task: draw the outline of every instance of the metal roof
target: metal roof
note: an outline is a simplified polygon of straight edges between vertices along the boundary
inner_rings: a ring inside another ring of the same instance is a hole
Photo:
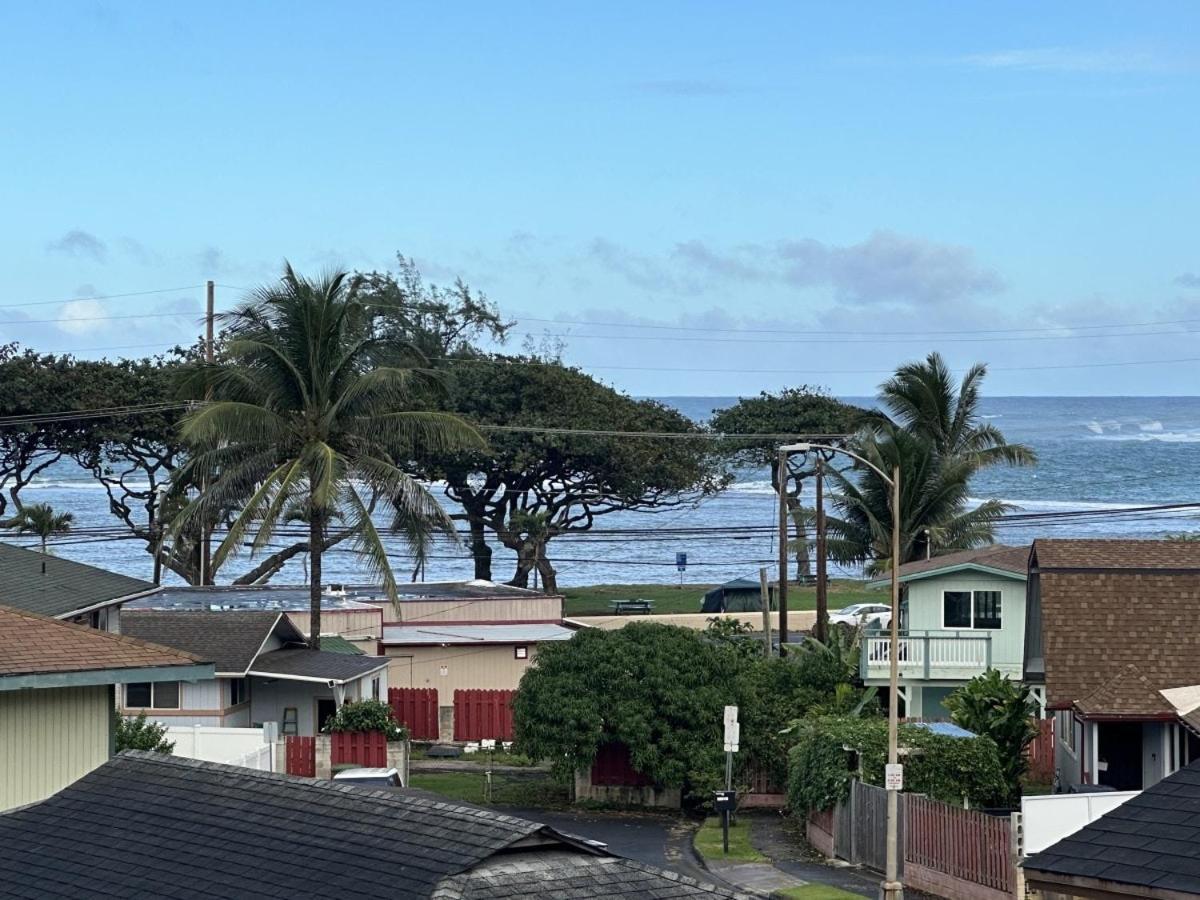
[[[552,641],[569,640],[576,631],[554,623],[535,623],[529,624],[467,625],[443,625],[439,624],[384,626],[382,643],[386,645],[404,645],[483,644],[534,643]]]

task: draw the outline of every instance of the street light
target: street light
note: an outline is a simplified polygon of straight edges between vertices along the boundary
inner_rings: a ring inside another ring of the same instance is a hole
[[[891,579],[891,611],[889,654],[888,766],[898,765],[898,658],[900,606],[899,601],[900,511],[900,467],[895,465],[890,477],[880,468],[861,456],[843,447],[805,442],[781,446],[780,455],[817,451],[842,454],[856,460],[877,474],[891,490],[892,544]],[[881,885],[880,896],[883,900],[902,900],[903,888],[898,875],[898,790],[888,789],[887,794],[887,838],[885,880]]]

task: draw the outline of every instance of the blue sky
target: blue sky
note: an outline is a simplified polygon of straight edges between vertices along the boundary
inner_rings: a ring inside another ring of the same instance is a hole
[[[387,267],[397,251],[416,257],[431,280],[467,279],[519,321],[518,332],[565,340],[565,358],[636,394],[738,394],[808,382],[845,394],[867,394],[895,364],[940,349],[955,367],[987,360],[992,394],[1200,394],[1200,364],[1086,365],[1200,358],[1200,202],[1200,7],[1187,3],[841,4],[646,3],[413,5],[394,3],[25,4],[6,8],[0,38],[1,206],[0,339],[89,355],[145,352],[195,333],[203,279],[240,287],[271,279],[286,256],[300,269]],[[188,289],[131,298],[111,295],[184,286]],[[218,304],[232,304],[237,291],[221,287]],[[14,305],[104,295],[111,299]]]

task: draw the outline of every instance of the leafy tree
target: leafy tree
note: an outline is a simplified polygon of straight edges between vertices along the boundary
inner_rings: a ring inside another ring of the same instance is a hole
[[[148,721],[144,712],[132,719],[125,718],[114,709],[112,713],[116,752],[127,750],[139,750],[170,754],[174,752],[175,742],[166,740],[166,726],[156,722]]]
[[[999,757],[1007,788],[1006,803],[1011,804],[1018,802],[1021,791],[1021,778],[1029,767],[1025,749],[1039,733],[1035,718],[1038,707],[1027,686],[1011,680],[995,669],[990,669],[969,681],[946,698],[944,704],[951,713],[952,721],[965,729],[991,738],[999,749]]]
[[[851,433],[866,411],[832,397],[823,389],[805,385],[784,389],[778,393],[762,392],[756,397],[742,398],[734,405],[714,412],[709,424],[714,432],[725,434],[841,435]],[[811,577],[809,545],[806,535],[812,511],[803,507],[800,500],[804,479],[815,475],[815,461],[794,455],[788,461],[786,504],[797,534],[795,545],[795,575],[797,582]],[[767,469],[776,495],[780,492],[778,458],[779,439],[755,442],[728,442],[723,445],[735,464]]]
[[[989,500],[968,510],[970,479],[983,468],[999,464],[1032,464],[1035,452],[1023,445],[1007,443],[996,427],[980,421],[978,407],[980,386],[986,370],[982,365],[973,367],[956,388],[941,357],[935,353],[922,362],[902,367],[881,389],[880,399],[886,411],[870,414],[864,431],[852,442],[855,451],[888,474],[899,465],[901,482],[900,563],[924,558],[931,548],[941,551],[972,548],[993,541],[993,522],[1012,507],[997,500]],[[857,463],[851,474],[831,472],[837,490],[834,500],[840,516],[829,518],[831,556],[848,563],[868,562],[869,571],[887,570],[891,565],[891,490],[872,470]]]
[[[239,308],[222,316],[229,342],[220,363],[198,367],[183,387],[194,399],[213,398],[184,419],[181,434],[192,453],[174,483],[177,496],[212,473],[219,474],[175,519],[175,532],[224,510],[238,510],[214,558],[214,567],[238,549],[250,531],[254,550],[266,547],[279,524],[299,506],[307,516],[312,646],[319,650],[323,553],[328,545],[327,526],[337,518],[347,524],[352,542],[395,603],[397,585],[373,513],[379,502],[391,507],[390,531],[399,535],[419,554],[434,532],[452,533],[452,524],[436,500],[397,463],[422,452],[447,452],[481,444],[478,434],[454,415],[414,409],[413,396],[435,384],[416,351],[373,334],[370,310],[359,301],[354,284],[342,273],[331,273],[316,280],[304,279],[287,266],[279,284],[258,289]]]
[[[48,553],[47,544],[48,540],[55,535],[70,532],[75,516],[69,512],[57,514],[49,504],[41,503],[23,506],[10,525],[20,533],[38,535],[43,556]],[[42,559],[42,574],[46,572],[46,561]]]
[[[556,572],[545,548],[558,535],[589,530],[599,517],[626,510],[649,510],[688,505],[728,484],[721,461],[705,441],[518,431],[521,427],[700,434],[700,428],[679,412],[653,400],[634,400],[578,370],[532,357],[476,357],[450,367],[444,408],[486,426],[517,428],[518,432],[490,431],[488,450],[431,452],[417,458],[426,479],[445,481],[447,495],[463,508],[454,517],[467,523],[477,578],[492,580],[490,534],[517,555],[517,569],[510,583],[525,586],[533,569],[540,573],[545,590],[557,590]]]
[[[711,641],[731,647],[741,656],[749,660],[764,656],[763,644],[761,640],[754,637],[755,630],[753,626],[738,619],[725,616],[715,616],[708,619],[703,634]]]
[[[391,706],[383,701],[368,699],[345,703],[322,724],[321,730],[327,732],[383,732],[389,742],[407,739],[408,731],[396,721]]]

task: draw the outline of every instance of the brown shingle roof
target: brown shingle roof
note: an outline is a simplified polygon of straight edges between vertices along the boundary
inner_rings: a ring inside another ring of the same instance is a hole
[[[1034,551],[1038,568],[1042,570],[1063,569],[1200,570],[1200,541],[1134,540],[1108,539],[1040,539],[1034,542]]]
[[[192,667],[205,661],[196,656],[133,638],[59,621],[23,611],[0,606],[0,678],[15,676],[174,666]]]
[[[1076,702],[1077,708],[1086,715],[1128,715],[1171,714],[1175,709],[1163,699],[1158,689],[1136,665],[1129,664],[1090,694]]]
[[[1004,571],[1024,576],[1027,570],[1027,564],[1030,550],[1029,546],[990,545],[976,549],[957,551],[901,565],[899,571],[901,579],[953,567],[971,564]]]

